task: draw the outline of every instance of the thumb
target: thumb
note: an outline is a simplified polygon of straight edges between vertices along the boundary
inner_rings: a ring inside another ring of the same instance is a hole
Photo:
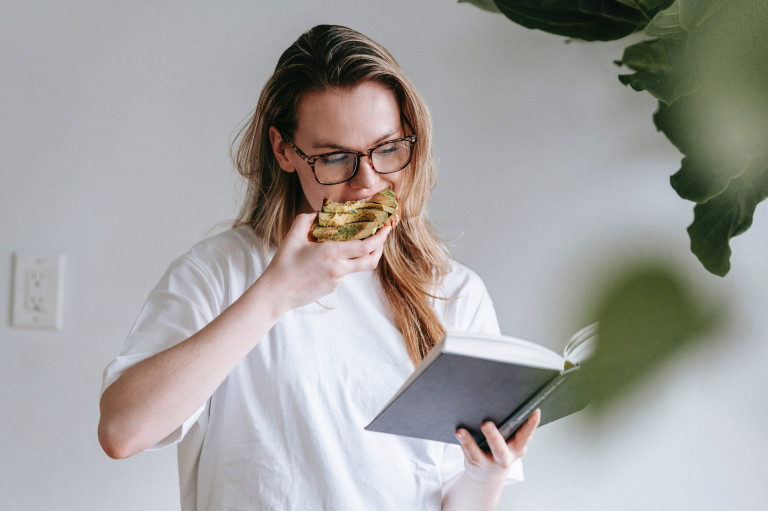
[[[312,225],[317,217],[317,212],[312,213],[303,213],[296,216],[287,237],[297,236],[302,237],[309,237]]]

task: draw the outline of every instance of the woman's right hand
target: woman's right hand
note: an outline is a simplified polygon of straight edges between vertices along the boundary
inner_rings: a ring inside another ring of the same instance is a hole
[[[374,269],[377,265],[382,254],[384,242],[391,229],[388,225],[380,229],[375,235],[363,240],[313,242],[309,240],[308,234],[318,213],[310,213],[298,215],[270,264],[259,279],[261,285],[269,286],[277,303],[284,312],[313,302],[333,292],[338,286],[345,275],[356,272]]]

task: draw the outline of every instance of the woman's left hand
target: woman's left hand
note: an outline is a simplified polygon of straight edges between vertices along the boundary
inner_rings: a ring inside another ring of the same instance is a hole
[[[484,452],[477,444],[471,435],[464,429],[459,429],[456,434],[463,450],[465,461],[465,474],[478,481],[492,484],[500,480],[505,480],[508,472],[513,463],[525,454],[529,443],[540,421],[541,411],[537,409],[507,443],[493,422],[483,423],[482,430],[491,452]]]

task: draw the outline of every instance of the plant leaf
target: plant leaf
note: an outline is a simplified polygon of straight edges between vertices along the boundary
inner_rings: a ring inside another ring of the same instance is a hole
[[[686,156],[682,161],[680,169],[670,177],[670,183],[681,198],[699,203],[703,203],[725,191],[731,180],[731,173],[725,172],[720,168],[712,166],[709,162],[696,160],[697,156]]]
[[[705,9],[689,8],[690,0],[677,0],[666,9],[658,12],[646,28],[645,32],[659,37],[658,38],[637,43],[626,48],[620,63],[638,72],[633,75],[619,75],[619,81],[638,90],[646,90],[665,104],[670,105],[679,98],[693,93],[700,89],[706,81],[701,75],[700,65],[703,53],[697,43],[698,32],[708,33],[707,28],[702,26],[716,10],[722,0],[701,0],[699,7],[709,7]],[[686,16],[681,15],[681,9],[685,9]]]
[[[659,37],[683,37],[687,34],[680,22],[680,6],[678,2],[674,2],[670,7],[656,15],[646,27],[645,32],[647,35]]]
[[[670,57],[667,50],[665,41],[660,39],[645,41],[627,47],[624,52],[621,63],[637,71],[644,71],[652,73],[667,71],[670,69]]]
[[[528,28],[538,29],[555,34],[589,41],[618,39],[645,27],[649,21],[647,16],[637,9],[617,0],[494,0],[500,11],[511,20]]]
[[[765,116],[759,114],[758,104],[748,103],[737,107],[733,102],[723,107],[727,100],[726,91],[711,88],[683,98],[671,105],[660,103],[654,118],[655,125],[686,155],[679,170],[670,179],[671,185],[682,198],[700,203],[706,202],[724,191],[733,179],[743,173],[752,160],[763,150],[762,129],[768,129],[768,109],[764,110]],[[750,117],[748,110],[754,110],[759,115]]]
[[[684,73],[685,63],[681,57],[685,52],[686,42],[674,39],[660,39],[638,42],[626,48],[619,64],[626,66],[638,72],[631,74],[618,76],[620,81],[638,91],[646,90],[659,100],[669,105],[681,97],[696,91],[699,87],[699,83],[691,79],[690,74]]]
[[[681,37],[691,32],[706,21],[723,6],[726,0],[677,0],[666,9],[658,13],[651,21],[645,29],[645,33],[651,36],[665,37]]]
[[[646,16],[648,20],[651,20],[657,12],[668,7],[674,0],[617,0],[618,2],[641,11]]]
[[[693,223],[687,228],[691,241],[691,249],[707,270],[716,275],[723,276],[729,271],[731,250],[729,244],[731,238],[744,232],[751,226],[755,209],[758,203],[768,198],[768,159],[754,159],[743,173],[731,181],[725,191],[706,202],[695,206]]]
[[[631,75],[619,75],[620,81],[638,90],[646,90],[660,100],[659,107],[653,117],[656,125],[684,155],[680,169],[670,179],[671,185],[682,198],[696,202],[693,222],[688,229],[692,251],[709,272],[723,276],[730,270],[730,239],[749,228],[757,204],[766,199],[766,184],[768,169],[768,46],[768,3],[763,0],[678,0],[667,9],[658,13],[645,30],[658,38],[631,46],[625,50],[621,63],[637,71]]]

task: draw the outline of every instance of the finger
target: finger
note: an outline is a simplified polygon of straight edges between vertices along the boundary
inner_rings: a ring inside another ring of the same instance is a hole
[[[309,227],[314,221],[317,218],[318,212],[311,212],[309,213],[299,213],[295,218],[292,226],[301,227],[305,227],[303,226]]]
[[[538,408],[526,421],[507,444],[512,451],[519,457],[524,455],[527,449],[527,447],[540,422],[541,417],[541,413]]]
[[[507,468],[512,465],[516,458],[511,451],[505,440],[494,423],[489,421],[484,423],[481,428],[494,460],[499,467]]]
[[[464,452],[465,457],[467,461],[475,465],[482,465],[484,460],[486,459],[486,456],[479,447],[472,436],[465,429],[461,428],[456,431],[456,437],[460,444]]]
[[[376,250],[382,248],[385,242],[387,237],[391,231],[393,227],[386,225],[381,228],[372,236],[364,240],[363,241],[363,246],[362,250],[363,254],[371,253]]]
[[[296,216],[286,237],[286,238],[294,236],[297,237],[306,237],[310,241],[315,241],[311,236],[311,232],[312,225],[317,217],[317,212],[313,212],[311,213],[301,213]]]
[[[536,409],[526,421],[520,429],[519,431],[522,431],[523,436],[532,436],[539,424],[541,419],[541,413],[540,409]]]
[[[375,269],[383,254],[383,247],[379,247],[372,252],[363,256],[352,258],[345,261],[346,266],[346,271],[350,273]]]
[[[391,227],[385,226],[378,230],[374,235],[362,240],[355,240],[342,242],[338,242],[340,251],[343,256],[349,259],[361,258],[366,256],[383,246],[387,235],[391,231]]]

